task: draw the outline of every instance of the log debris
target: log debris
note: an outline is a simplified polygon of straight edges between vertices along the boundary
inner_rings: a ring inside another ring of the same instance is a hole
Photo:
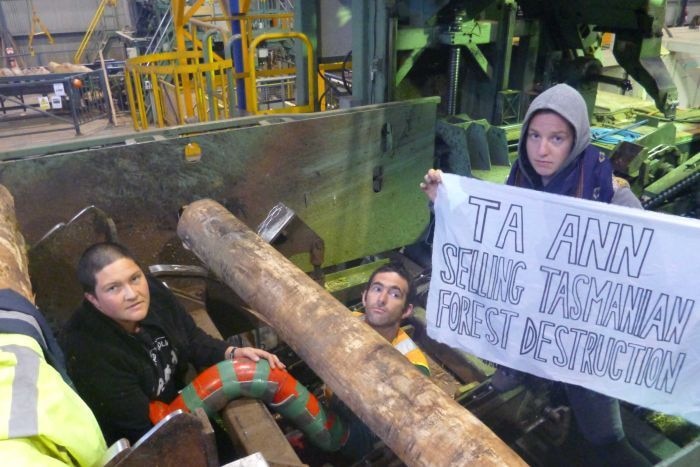
[[[6,187],[0,184],[0,289],[9,288],[21,294],[34,304],[34,297],[28,271],[28,264],[25,240],[18,227],[15,212],[14,199]]]

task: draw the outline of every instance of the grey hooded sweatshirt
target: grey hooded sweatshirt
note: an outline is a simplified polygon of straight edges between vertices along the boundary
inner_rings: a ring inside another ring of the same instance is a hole
[[[534,189],[542,189],[541,179],[532,167],[528,159],[526,145],[526,139],[530,121],[537,111],[547,110],[556,112],[570,124],[574,130],[574,142],[571,152],[556,173],[552,175],[550,183],[554,182],[559,177],[565,177],[570,170],[570,166],[580,159],[587,150],[591,152],[591,133],[586,103],[580,93],[572,87],[566,84],[557,84],[536,97],[529,107],[522,126],[518,149],[518,160],[515,164],[519,164],[520,173]],[[641,204],[623,180],[611,180],[614,192],[611,202],[613,204],[637,208],[641,208]]]

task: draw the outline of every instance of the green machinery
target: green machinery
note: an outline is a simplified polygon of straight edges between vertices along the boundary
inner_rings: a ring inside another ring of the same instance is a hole
[[[661,57],[666,9],[665,0],[606,1],[592,0],[569,2],[554,0],[466,0],[456,1],[366,0],[352,2],[352,102],[361,105],[431,95],[440,95],[436,164],[452,172],[503,182],[519,131],[519,122],[533,96],[556,83],[565,82],[577,88],[587,101],[595,125],[613,132],[634,125],[636,134],[625,142],[636,145],[633,169],[626,168],[630,148],[606,142],[600,144],[619,167],[619,174],[629,180],[636,193],[656,209],[697,217],[697,179],[692,157],[700,148],[697,125],[700,115],[697,109],[678,109],[678,91]],[[623,95],[630,87],[632,77],[653,100],[657,110],[627,108],[603,113],[596,111],[596,100],[601,82]],[[296,25],[320,45],[319,61],[324,62],[324,44],[333,40],[333,33],[319,27],[308,15],[333,16],[332,5],[315,9],[308,7],[305,18]],[[615,34],[611,53],[624,72],[623,78],[604,69],[601,59],[603,33]],[[669,173],[690,157],[683,170]],[[339,26],[338,35],[346,39],[348,34]]]

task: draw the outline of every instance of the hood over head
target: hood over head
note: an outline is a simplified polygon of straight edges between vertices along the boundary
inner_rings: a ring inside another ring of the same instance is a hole
[[[586,103],[581,94],[574,88],[566,84],[558,84],[543,92],[533,100],[528,109],[522,126],[518,151],[518,159],[526,175],[530,177],[536,176],[539,182],[539,178],[529,162],[526,149],[526,137],[531,119],[537,111],[547,110],[554,111],[571,124],[575,133],[574,142],[571,152],[554,177],[568,167],[589,146],[591,136],[588,112]]]

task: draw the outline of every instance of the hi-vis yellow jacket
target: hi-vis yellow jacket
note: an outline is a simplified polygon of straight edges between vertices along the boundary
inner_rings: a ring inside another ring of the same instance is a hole
[[[105,442],[98,424],[90,409],[52,366],[45,360],[42,348],[36,340],[26,335],[0,333],[0,457],[3,465],[22,466],[60,466],[65,465],[90,466],[98,462],[106,450]]]

